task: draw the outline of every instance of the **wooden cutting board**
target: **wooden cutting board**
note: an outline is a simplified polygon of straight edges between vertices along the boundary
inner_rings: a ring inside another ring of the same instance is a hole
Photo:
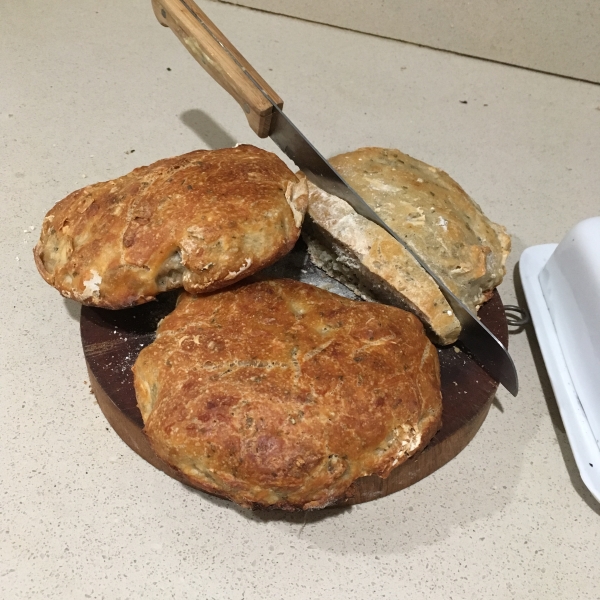
[[[91,387],[107,420],[121,438],[138,454],[153,465],[178,481],[191,485],[185,476],[169,466],[156,456],[143,433],[143,422],[136,403],[131,368],[142,348],[153,341],[158,322],[175,307],[177,292],[161,294],[157,301],[129,309],[114,311],[89,307],[82,307],[80,324],[83,349],[89,373]],[[437,470],[457,455],[473,438],[485,419],[498,386],[474,361],[456,347],[438,349],[440,361],[443,403],[443,425],[431,442],[421,453],[398,466],[385,480],[375,476],[361,478],[352,485],[345,499],[334,506],[342,506],[356,504],[376,499],[408,487]],[[317,269],[309,262],[304,245],[300,242],[291,254],[275,265],[260,274],[260,278],[287,276],[323,287],[352,298],[352,293]],[[507,346],[508,329],[503,306],[499,295],[496,291],[493,296],[480,310],[479,316],[484,324]]]

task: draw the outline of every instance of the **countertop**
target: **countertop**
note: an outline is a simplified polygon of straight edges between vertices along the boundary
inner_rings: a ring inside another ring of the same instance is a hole
[[[8,599],[213,599],[402,598],[420,599],[521,598],[597,599],[600,595],[600,506],[581,483],[533,331],[528,329],[510,336],[510,350],[519,371],[521,388],[516,399],[500,388],[487,419],[473,441],[450,463],[412,487],[382,499],[350,508],[298,514],[250,512],[181,485],[143,461],[112,431],[91,394],[79,337],[79,306],[63,298],[39,277],[31,257],[44,215],[62,197],[88,183],[115,178],[140,165],[198,148],[216,148],[246,141],[274,151],[272,141],[255,138],[237,104],[196,64],[169,30],[158,26],[148,0],[75,1],[5,3],[0,26],[0,223],[2,323],[0,349],[0,597]],[[600,213],[600,86],[220,3],[200,0],[200,5],[283,98],[287,112],[326,156],[366,145],[394,147],[449,172],[494,220],[507,226],[514,242],[507,277],[499,289],[504,303],[524,303],[518,273],[519,256],[527,246],[559,241],[574,223]]]

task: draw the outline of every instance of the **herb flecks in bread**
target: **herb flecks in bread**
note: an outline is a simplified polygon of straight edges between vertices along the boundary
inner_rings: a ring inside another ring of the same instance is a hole
[[[437,353],[416,316],[389,306],[349,300],[313,286],[290,280],[271,280],[232,287],[215,294],[197,297],[183,294],[175,310],[159,324],[156,340],[141,352],[134,366],[135,392],[145,424],[145,432],[158,456],[184,474],[192,485],[247,506],[292,510],[320,508],[342,498],[355,479],[372,474],[387,477],[392,469],[426,446],[440,426],[442,407]]]
[[[476,311],[500,283],[505,273],[505,262],[510,249],[510,239],[505,229],[486,218],[477,204],[444,172],[395,150],[376,148],[364,148],[330,159],[335,168],[392,229],[398,232],[444,282],[469,308]],[[359,215],[343,201],[309,184],[309,211],[304,233],[313,259],[331,275],[341,280],[363,296],[406,308],[414,312],[423,320],[435,341],[442,344],[453,343],[459,335],[460,325],[435,283],[404,248],[382,229]]]
[[[289,251],[297,240],[307,204],[306,180],[295,176],[276,155],[251,146],[242,146],[212,151],[200,150],[142,167],[118,179],[89,186],[70,194],[49,211],[44,221],[40,240],[34,251],[37,267],[44,279],[66,296],[83,303],[108,308],[121,308],[152,300],[158,293],[180,287],[194,293],[207,293],[231,284],[274,262]]]

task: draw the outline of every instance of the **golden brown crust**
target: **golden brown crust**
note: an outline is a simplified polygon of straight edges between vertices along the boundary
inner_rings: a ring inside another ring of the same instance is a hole
[[[440,426],[441,402],[438,356],[416,316],[389,306],[353,301],[312,286],[290,280],[272,280],[233,287],[201,298],[183,293],[176,309],[159,324],[156,341],[142,351],[133,368],[136,393],[147,436],[158,455],[187,476],[197,486],[248,507],[265,507],[292,510],[324,507],[342,497],[354,480],[373,473],[386,478],[391,470],[426,445]]]
[[[120,308],[148,301],[161,292],[182,286],[192,293],[205,293],[232,284],[272,263],[289,251],[298,238],[307,202],[306,183],[291,172],[281,160],[273,154],[248,145],[212,151],[200,150],[142,167],[116,180],[95,184],[72,193],[51,209],[44,220],[40,239],[34,251],[36,264],[42,276],[65,296],[83,303],[108,308]]]
[[[506,259],[510,250],[510,239],[504,227],[491,222],[457,183],[444,172],[393,149],[362,148],[333,158],[329,161],[336,169],[391,228],[398,232],[455,294],[470,308],[476,311],[503,279]],[[430,326],[440,343],[452,343],[456,338],[461,328],[453,314],[447,315],[450,308],[437,287],[403,247],[385,232],[350,210],[343,224],[338,217],[340,200],[319,190],[311,190],[308,213],[315,226],[331,234],[339,246],[340,253],[350,253],[371,276],[370,289],[375,298],[386,300],[395,293],[400,303],[415,311]],[[381,286],[374,285],[382,279],[387,297],[381,298]],[[405,265],[402,269],[389,268],[397,263]]]

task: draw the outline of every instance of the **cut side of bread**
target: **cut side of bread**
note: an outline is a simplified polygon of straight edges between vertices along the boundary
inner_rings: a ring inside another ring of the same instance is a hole
[[[382,302],[411,311],[421,319],[435,342],[443,345],[455,342],[460,331],[460,324],[436,284],[409,253],[391,236],[377,225],[359,215],[344,201],[321,190],[309,182],[309,199],[310,213],[305,222],[303,235],[314,263],[332,277],[344,284],[365,300]]]
[[[510,239],[503,227],[491,222],[482,212],[480,207],[445,173],[398,151],[379,148],[364,148],[332,158],[331,164],[392,229],[397,232],[444,282],[450,290],[475,312],[501,282],[505,272],[505,262],[510,250]],[[359,215],[344,201],[309,183],[309,206],[303,234],[315,263],[364,298],[383,302],[411,310],[424,322],[432,339],[442,345],[453,343],[460,333],[460,325],[437,285],[404,247],[377,225]]]

